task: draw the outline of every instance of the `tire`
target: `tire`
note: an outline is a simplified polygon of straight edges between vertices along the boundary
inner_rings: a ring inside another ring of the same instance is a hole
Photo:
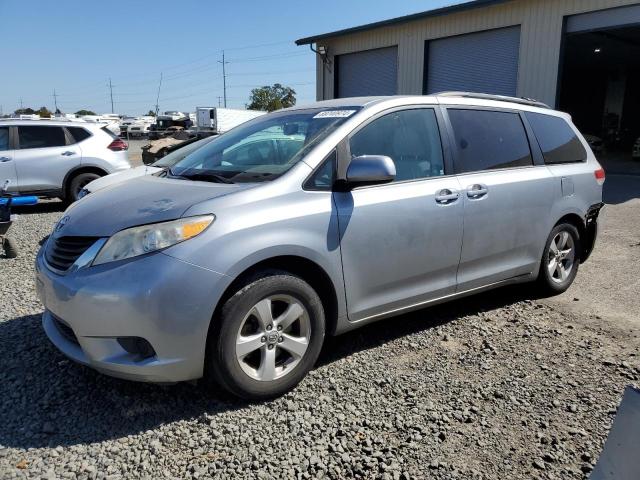
[[[561,223],[554,227],[546,242],[541,261],[538,279],[538,285],[543,295],[556,295],[565,292],[572,284],[577,274],[579,268],[581,247],[579,232],[574,225],[567,223]]]
[[[95,173],[81,173],[72,178],[69,184],[66,197],[66,200],[70,203],[74,202],[78,200],[78,194],[82,188],[92,181],[100,177],[101,176]]]
[[[15,258],[18,256],[18,252],[17,245],[14,239],[5,237],[2,243],[3,245],[4,253],[6,258]]]
[[[215,379],[219,385],[235,396],[253,401],[263,400],[279,396],[293,389],[306,375],[316,362],[323,344],[325,332],[325,321],[324,312],[320,298],[310,285],[300,278],[283,271],[265,271],[251,279],[222,305],[219,317],[215,318],[208,339],[205,371]]]

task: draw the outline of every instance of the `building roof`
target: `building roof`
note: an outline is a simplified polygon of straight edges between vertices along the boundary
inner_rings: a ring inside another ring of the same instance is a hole
[[[303,45],[315,43],[319,40],[354,33],[360,32],[382,27],[394,25],[420,19],[435,17],[468,10],[489,6],[496,4],[503,3],[510,0],[473,0],[423,12],[407,15],[386,20],[362,25],[354,27],[317,35],[303,38],[296,40],[296,45]]]

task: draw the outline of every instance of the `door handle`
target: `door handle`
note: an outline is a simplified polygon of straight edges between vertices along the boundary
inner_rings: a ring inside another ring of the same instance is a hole
[[[61,154],[63,156],[71,156],[76,154],[76,152],[72,151],[66,151]]]
[[[11,161],[11,158],[10,157],[6,157],[2,156],[4,157],[0,157],[0,162],[3,163],[10,161]]]
[[[473,184],[467,188],[467,196],[472,199],[478,199],[484,197],[488,193],[488,189],[486,185],[482,184]]]
[[[448,189],[443,189],[438,191],[435,197],[435,200],[437,203],[446,205],[455,202],[459,198],[460,194],[456,190]]]

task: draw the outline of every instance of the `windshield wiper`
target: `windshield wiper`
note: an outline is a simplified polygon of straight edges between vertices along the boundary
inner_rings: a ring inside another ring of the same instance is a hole
[[[179,175],[178,178],[183,178],[193,180],[208,181],[218,183],[231,184],[235,183],[227,178],[217,174],[204,172],[199,173],[190,173]]]

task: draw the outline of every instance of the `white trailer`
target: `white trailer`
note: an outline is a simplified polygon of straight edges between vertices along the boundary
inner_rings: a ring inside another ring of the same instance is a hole
[[[215,134],[221,134],[249,120],[265,114],[266,112],[262,111],[250,110],[233,109],[218,107],[196,107],[196,116],[197,132],[198,136],[205,136]]]

